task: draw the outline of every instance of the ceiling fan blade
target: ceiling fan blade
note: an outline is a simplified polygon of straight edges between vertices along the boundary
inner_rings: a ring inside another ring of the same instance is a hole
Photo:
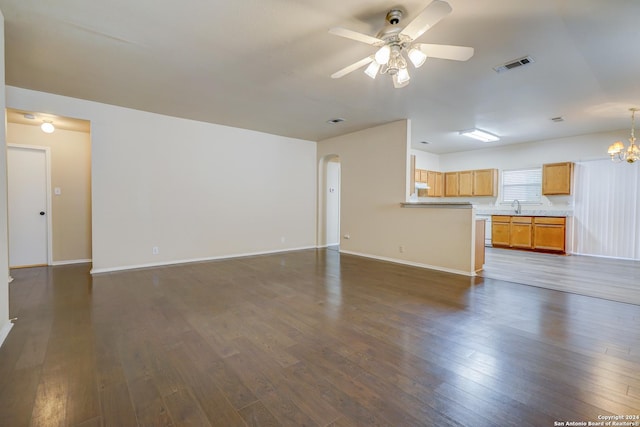
[[[429,57],[460,61],[466,61],[472,57],[474,53],[474,48],[470,47],[448,45],[432,44],[426,44],[418,43],[413,45]]]
[[[434,0],[412,21],[402,30],[400,34],[408,37],[412,40],[416,40],[418,38],[425,32],[436,24],[447,15],[451,13],[452,9],[450,5],[446,1],[438,0]]]
[[[335,79],[343,77],[343,76],[352,72],[372,62],[374,57],[370,56],[363,59],[340,70],[332,74],[331,77]]]
[[[385,43],[384,41],[378,38],[374,37],[361,33],[347,29],[339,27],[334,27],[329,30],[329,33],[335,35],[353,40],[375,46],[380,45]]]

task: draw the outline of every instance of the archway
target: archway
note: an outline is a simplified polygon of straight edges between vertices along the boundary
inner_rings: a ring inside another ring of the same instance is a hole
[[[341,167],[339,155],[334,154],[324,156],[320,161],[319,166],[318,193],[319,197],[318,210],[318,246],[335,248],[340,244],[340,187]]]

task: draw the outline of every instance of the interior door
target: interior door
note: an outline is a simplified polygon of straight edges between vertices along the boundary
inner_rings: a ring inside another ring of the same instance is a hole
[[[48,182],[47,153],[46,149],[14,146],[9,146],[7,150],[8,194],[9,248],[9,267],[22,267],[48,264],[48,214],[47,210],[48,202],[47,192]]]
[[[339,160],[335,159],[327,163],[327,196],[326,200],[327,212],[326,219],[327,223],[326,240],[327,246],[332,246],[339,245],[340,241],[340,182],[341,166]]]

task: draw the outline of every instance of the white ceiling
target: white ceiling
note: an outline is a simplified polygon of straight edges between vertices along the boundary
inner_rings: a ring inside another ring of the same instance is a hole
[[[6,82],[10,85],[170,115],[311,140],[319,140],[402,118],[412,119],[412,146],[436,153],[455,152],[488,147],[458,135],[458,131],[478,126],[503,138],[492,146],[628,128],[630,121],[628,107],[640,106],[640,0],[449,0],[454,12],[420,37],[419,42],[474,46],[476,54],[466,63],[431,58],[421,69],[411,70],[412,80],[406,88],[394,89],[387,75],[371,80],[359,70],[337,81],[328,77],[334,72],[374,52],[372,47],[328,34],[328,29],[337,25],[374,36],[383,25],[386,12],[399,4],[406,12],[405,25],[430,2],[426,0],[389,1],[385,0],[265,0],[207,1],[113,0],[107,1],[59,0],[52,2],[32,0],[0,0],[0,8],[5,16]],[[492,67],[529,54],[536,63],[498,75]],[[326,120],[337,117],[346,118],[344,124],[330,125]],[[565,122],[553,123],[550,118],[563,115]],[[603,152],[611,141],[603,141]]]

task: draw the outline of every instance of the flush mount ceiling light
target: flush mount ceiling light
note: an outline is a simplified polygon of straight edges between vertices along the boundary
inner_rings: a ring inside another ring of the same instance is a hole
[[[41,125],[41,130],[46,133],[53,133],[55,130],[55,128],[52,122],[50,121],[43,121],[43,122]]]
[[[444,0],[434,0],[415,18],[402,29],[398,25],[404,13],[400,9],[394,9],[388,12],[386,16],[387,25],[374,37],[347,29],[338,27],[330,29],[329,33],[335,35],[371,45],[378,48],[375,53],[342,69],[331,75],[334,79],[342,77],[362,67],[367,66],[364,73],[373,79],[379,74],[386,74],[391,76],[395,88],[405,87],[409,82],[410,78],[408,67],[408,62],[412,63],[413,67],[417,69],[423,65],[428,57],[460,61],[467,61],[474,53],[474,49],[470,47],[417,43],[413,42],[451,12],[453,8]]]
[[[631,132],[629,140],[630,144],[626,149],[622,142],[618,141],[609,146],[608,151],[612,161],[617,162],[622,162],[623,160],[629,163],[633,163],[640,159],[640,148],[635,144],[636,139],[634,135],[635,121],[635,112],[640,110],[639,108],[630,108],[631,113]]]
[[[482,130],[478,129],[470,129],[472,130],[460,131],[459,134],[484,142],[494,142],[500,140],[497,136]]]

